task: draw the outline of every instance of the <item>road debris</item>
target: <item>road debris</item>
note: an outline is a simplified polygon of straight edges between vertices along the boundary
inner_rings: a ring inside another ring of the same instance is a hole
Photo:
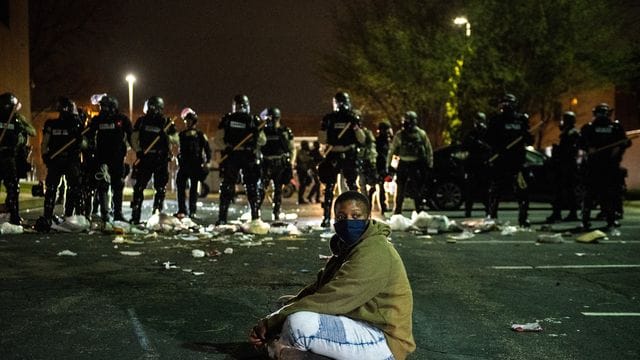
[[[73,252],[69,250],[64,250],[57,253],[57,256],[77,256],[77,253]]]
[[[576,238],[576,242],[587,243],[596,243],[600,240],[606,240],[608,239],[605,233],[599,230],[595,230],[581,235]]]
[[[543,329],[541,325],[537,322],[532,322],[534,323],[516,324],[512,324],[511,327],[512,330],[518,332],[539,332],[543,331]]]

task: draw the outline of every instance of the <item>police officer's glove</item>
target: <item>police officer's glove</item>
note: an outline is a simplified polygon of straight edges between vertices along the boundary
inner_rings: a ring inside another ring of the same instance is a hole
[[[49,153],[44,153],[46,154],[42,154],[42,159],[44,164],[48,166],[50,161],[51,161],[51,158]]]
[[[142,159],[144,157],[144,153],[143,151],[140,151],[136,152],[136,155],[137,159]]]

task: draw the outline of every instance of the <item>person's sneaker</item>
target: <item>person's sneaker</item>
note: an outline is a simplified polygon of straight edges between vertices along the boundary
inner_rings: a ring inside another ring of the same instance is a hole
[[[226,225],[227,223],[227,221],[225,220],[219,219],[215,222],[215,226]]]
[[[186,217],[186,214],[183,212],[180,212],[173,214],[173,216],[179,219],[182,219]]]
[[[322,221],[320,226],[324,228],[326,228],[330,227],[331,223],[329,218],[324,218]]]

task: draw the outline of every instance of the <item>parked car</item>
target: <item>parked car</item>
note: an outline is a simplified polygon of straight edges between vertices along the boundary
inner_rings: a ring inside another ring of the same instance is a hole
[[[464,171],[463,162],[468,153],[459,145],[452,145],[434,151],[434,167],[432,175],[423,193],[424,202],[433,210],[458,210],[464,202]],[[551,166],[550,157],[536,150],[529,145],[526,149],[526,161],[524,167],[524,174],[527,181],[530,201],[535,202],[552,202],[554,194],[553,183],[553,172]],[[512,188],[507,188],[502,195],[503,199],[508,201],[516,199]],[[580,201],[584,195],[584,188],[580,183],[576,188],[577,199]],[[481,198],[473,200],[480,202]]]

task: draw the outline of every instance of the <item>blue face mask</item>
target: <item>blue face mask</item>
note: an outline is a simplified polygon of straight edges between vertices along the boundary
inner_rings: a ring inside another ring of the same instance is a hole
[[[347,249],[356,244],[366,229],[368,225],[369,220],[339,220],[334,223],[334,228],[336,233],[340,239]]]

